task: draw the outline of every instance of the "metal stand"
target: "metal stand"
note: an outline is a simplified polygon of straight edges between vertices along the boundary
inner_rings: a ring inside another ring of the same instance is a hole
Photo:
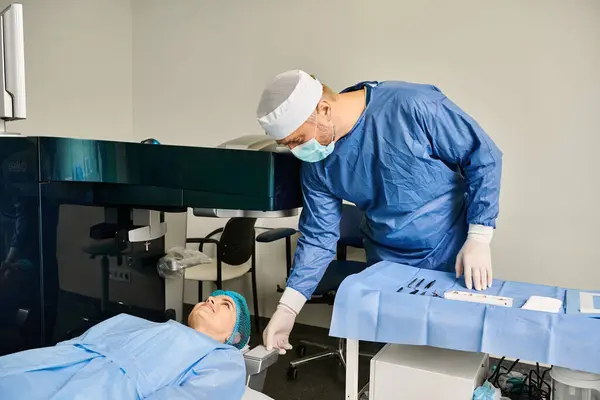
[[[184,275],[164,279],[165,297],[165,310],[171,309],[175,311],[175,320],[181,323],[185,323],[183,316],[184,286]],[[165,220],[170,228],[165,237],[165,252],[174,247],[185,247],[187,234],[187,213],[165,213]]]
[[[297,378],[297,367],[307,364],[314,361],[335,357],[339,363],[343,368],[347,368],[346,361],[346,340],[339,338],[337,347],[322,344],[304,340],[300,340],[300,345],[297,349],[300,358],[290,362],[288,370],[288,378],[294,380]],[[309,346],[324,350],[314,355],[304,356],[305,350]],[[359,356],[362,356],[372,358],[375,354],[367,353],[363,353],[359,352]]]
[[[310,346],[325,350],[314,355],[306,356],[290,362],[290,367],[295,368],[313,361],[324,359],[332,357],[336,357],[341,365],[345,367],[346,363],[344,353],[344,346],[343,341],[341,338],[338,342],[338,346],[337,349],[333,347],[312,342],[308,341],[301,341],[300,343],[305,346]]]
[[[165,310],[171,309],[175,311],[175,319],[177,322],[184,323],[183,318],[183,308],[184,286],[184,275],[180,276],[170,277],[164,279],[165,297]]]
[[[359,341],[352,339],[346,339],[346,395],[345,400],[359,400],[358,385],[358,372],[359,350]]]

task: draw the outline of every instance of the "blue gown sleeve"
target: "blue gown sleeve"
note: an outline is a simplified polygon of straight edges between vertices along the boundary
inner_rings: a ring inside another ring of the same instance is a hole
[[[245,390],[246,371],[243,357],[240,351],[232,348],[231,350],[214,350],[197,363],[187,375],[181,384],[164,387],[146,398],[148,400],[170,400],[174,399],[185,400],[212,400],[216,399],[231,400],[238,400],[242,398]]]
[[[499,211],[499,201],[501,181],[502,161],[502,153],[493,141],[483,130],[476,121],[446,97],[434,101],[427,99],[415,100],[416,116],[420,118],[425,126],[424,132],[427,136],[432,148],[433,155],[448,164],[459,166],[467,184],[467,196],[468,202],[467,223],[495,227]]]
[[[296,290],[309,299],[323,276],[329,264],[335,258],[337,242],[339,238],[339,229],[342,207],[342,200],[334,196],[315,175],[314,167],[303,164],[301,171],[301,176],[303,199],[303,207],[299,221],[299,230],[301,235],[297,243],[293,266],[287,285]]]

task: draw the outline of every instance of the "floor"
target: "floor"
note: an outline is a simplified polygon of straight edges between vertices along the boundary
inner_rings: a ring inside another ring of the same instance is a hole
[[[297,353],[293,350],[285,355],[280,357],[276,365],[269,368],[263,392],[276,400],[301,400],[308,399],[317,400],[326,399],[330,400],[343,399],[345,394],[345,372],[335,358],[316,361],[304,366],[299,366],[296,380],[289,380],[287,375],[289,362],[297,358]],[[297,345],[300,340],[307,340],[318,343],[336,345],[336,340],[328,337],[328,330],[299,324],[295,324],[290,341],[293,345]],[[367,383],[369,371],[369,360],[363,358],[359,367],[360,382],[361,386]],[[373,345],[361,344],[361,351],[368,351],[373,353],[377,350]],[[251,346],[262,344],[262,338],[254,336],[251,340]],[[308,348],[307,354],[316,353],[322,350]],[[265,319],[262,326],[266,326],[267,320]]]

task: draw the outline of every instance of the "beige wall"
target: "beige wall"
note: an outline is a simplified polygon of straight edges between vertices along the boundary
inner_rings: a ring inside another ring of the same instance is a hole
[[[397,79],[435,84],[480,122],[505,153],[501,201],[501,214],[492,250],[496,277],[524,281],[587,288],[600,287],[599,251],[597,228],[600,224],[597,198],[600,194],[597,163],[591,160],[600,144],[596,119],[600,89],[600,2],[595,0],[553,1],[544,0],[481,2],[476,0],[440,1],[364,1],[355,0],[286,2],[265,0],[252,2],[179,0],[170,2],[167,8],[162,0],[133,0],[134,41],[134,132],[136,139],[153,135],[166,143],[212,146],[244,133],[261,133],[252,116],[263,84],[274,74],[290,68],[304,68],[338,90],[361,80]],[[275,246],[260,251],[273,252],[260,263],[262,301],[269,312],[278,300],[272,286],[282,279],[283,251]],[[213,229],[215,221],[191,218],[188,231],[196,235]],[[326,325],[326,310],[317,315],[310,311],[303,313],[304,320]]]
[[[338,90],[361,80],[397,79],[435,84],[481,123],[505,153],[500,217],[493,246],[496,277],[583,288],[600,287],[600,247],[596,245],[600,214],[596,205],[600,191],[594,154],[600,143],[596,121],[600,88],[600,2],[595,0],[509,0],[502,2],[459,1],[372,1],[344,0],[288,2],[264,0],[254,2],[181,0],[24,0],[29,120],[12,124],[8,127],[26,133],[136,141],[151,136],[167,143],[210,147],[245,133],[261,133],[252,115],[263,84],[275,74],[289,68],[304,68]],[[284,245],[260,245],[259,249],[259,282],[263,315],[269,315],[278,300],[275,285],[284,281]],[[217,220],[189,218],[189,235],[202,235],[225,222]],[[302,314],[300,320],[326,326],[330,309],[313,305]],[[259,226],[295,226],[296,218],[259,222]],[[189,287],[188,302],[194,299],[193,285]],[[249,293],[247,281],[240,288]]]
[[[132,109],[132,42],[131,5],[129,1],[118,0],[14,0],[23,4],[24,12],[27,105],[28,116],[27,120],[8,124],[8,129],[25,134],[120,140],[131,141],[133,128]],[[12,1],[0,0],[0,6],[3,10]]]

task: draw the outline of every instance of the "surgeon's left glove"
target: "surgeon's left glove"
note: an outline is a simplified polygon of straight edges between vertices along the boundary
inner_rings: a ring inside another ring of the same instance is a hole
[[[462,248],[457,256],[455,268],[456,270],[456,277],[458,278],[464,274],[465,284],[468,289],[484,290],[492,286],[492,266],[490,245],[493,234],[493,227],[478,225],[469,225],[469,230],[467,239]]]

